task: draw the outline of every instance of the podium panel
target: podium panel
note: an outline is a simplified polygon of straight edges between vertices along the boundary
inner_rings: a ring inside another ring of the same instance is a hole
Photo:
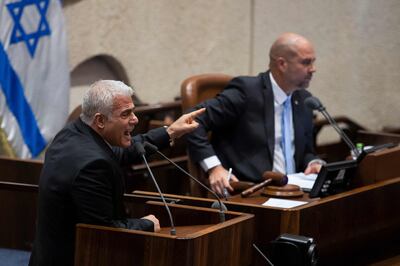
[[[37,199],[38,185],[36,185],[17,183],[0,181],[0,248],[4,248],[24,250],[31,250],[35,233]]]
[[[176,235],[169,235],[169,223],[164,206],[159,202],[145,202],[146,210],[160,218],[162,230],[158,233],[82,224],[77,225],[76,235],[75,266],[90,265],[100,266],[105,265],[158,265],[162,266],[177,265],[198,266],[219,265],[249,265],[251,261],[254,223],[252,214],[248,214],[226,211],[226,222],[219,222],[219,210],[173,204],[169,204],[176,228]]]
[[[400,146],[398,146],[393,148],[381,150],[368,154],[360,163],[358,167],[358,171],[355,182],[355,186],[360,186],[372,184],[376,182],[386,180],[391,178],[400,176],[400,168],[399,164],[400,160]]]

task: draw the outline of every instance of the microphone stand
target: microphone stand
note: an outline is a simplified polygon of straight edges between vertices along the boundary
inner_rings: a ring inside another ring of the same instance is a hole
[[[220,223],[225,221],[224,205],[216,193],[210,189],[208,187],[198,180],[185,170],[162,153],[160,152],[156,146],[151,144],[147,142],[144,142],[144,146],[147,147],[145,146],[149,147],[152,150],[156,152],[169,162],[179,169],[181,171],[191,178],[194,181],[211,193],[213,194],[213,196],[217,199],[219,206]]]
[[[343,131],[337,124],[336,122],[330,115],[326,110],[326,109],[319,100],[319,99],[313,96],[309,96],[311,97],[306,98],[304,102],[306,106],[314,110],[317,110],[322,113],[323,116],[327,119],[330,124],[344,141],[357,158],[358,156],[359,158],[360,153],[357,148],[356,148],[352,142]]]
[[[356,156],[357,158],[360,154],[360,153],[357,148],[356,148],[352,142],[343,131],[337,124],[335,120],[330,116],[325,107],[321,105],[317,110],[321,112],[322,114],[328,121],[336,131],[343,139],[345,142],[350,148]]]
[[[144,152],[141,151],[141,149],[138,149],[138,151],[139,151],[148,171],[149,172],[154,184],[155,184],[157,190],[165,206],[170,219],[171,227],[170,234],[172,235],[176,235],[176,231],[171,213],[169,208],[162,193],[154,176],[151,170],[145,157]],[[144,151],[144,149],[142,150]]]

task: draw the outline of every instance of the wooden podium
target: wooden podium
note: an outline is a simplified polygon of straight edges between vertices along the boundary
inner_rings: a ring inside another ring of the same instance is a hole
[[[384,257],[395,249],[399,250],[400,246],[400,216],[398,212],[400,205],[399,195],[400,187],[400,177],[398,177],[323,198],[310,199],[307,194],[300,198],[293,198],[292,200],[306,201],[307,204],[292,208],[284,208],[268,207],[261,204],[269,199],[259,193],[245,199],[238,196],[234,196],[224,203],[229,210],[251,213],[255,215],[255,229],[254,242],[261,247],[266,245],[280,235],[286,233],[305,236],[314,238],[319,252],[321,265],[355,265],[366,264],[374,260],[378,257]],[[176,200],[180,204],[209,207],[213,199],[198,198],[173,195],[166,195]],[[137,197],[154,196],[152,192],[135,191],[133,197]],[[252,257],[257,258],[252,262],[256,265],[264,265],[265,261],[259,259],[259,255],[254,253]]]
[[[247,265],[251,264],[252,254],[253,230],[254,226],[253,219],[254,215],[229,211],[225,212],[226,222],[220,222],[218,210],[206,208],[173,204],[169,204],[176,228],[176,235],[170,235],[170,226],[165,206],[160,202],[149,201],[144,203],[132,202],[131,208],[135,205],[144,205],[143,211],[156,215],[159,219],[162,229],[160,233],[145,232],[141,231],[82,224],[77,225],[76,235],[75,266],[90,265],[116,265],[120,266],[127,265],[185,265],[189,266],[196,265],[200,266],[217,265]]]
[[[365,158],[363,158],[358,167],[357,175],[354,181],[354,185],[358,187],[375,183],[381,181],[400,176],[400,146],[398,146],[393,148],[385,149],[368,154]]]

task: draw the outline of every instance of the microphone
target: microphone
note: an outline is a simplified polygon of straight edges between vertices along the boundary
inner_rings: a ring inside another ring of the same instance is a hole
[[[314,110],[316,110],[320,111],[325,110],[325,108],[322,104],[318,98],[311,96],[307,98],[306,98],[304,102],[306,106]]]
[[[361,154],[352,142],[345,133],[338,125],[336,122],[330,115],[326,110],[326,109],[322,104],[318,98],[311,96],[307,98],[306,98],[304,102],[306,106],[313,110],[316,110],[322,113],[323,116],[327,119],[330,124],[336,131],[343,140],[348,146],[353,153],[358,157]]]
[[[146,152],[144,148],[142,143],[138,142],[136,142],[135,141],[134,146],[137,151],[141,156],[151,177],[162,200],[164,204],[170,219],[171,229],[170,234],[172,235],[176,235],[176,231],[171,213],[169,208],[162,193],[154,176],[145,157]]]
[[[224,205],[219,197],[215,192],[210,189],[200,181],[185,170],[162,153],[158,150],[158,147],[150,143],[145,141],[144,144],[145,149],[147,149],[152,152],[156,152],[169,162],[172,164],[182,172],[184,173],[201,186],[212,194],[217,200],[217,201],[212,204],[211,208],[218,209],[219,209],[220,221],[221,223],[225,221],[225,213],[223,212],[227,211],[227,207]]]
[[[247,197],[262,188],[270,184],[277,186],[285,186],[288,182],[288,177],[285,175],[281,173],[269,171],[267,171],[263,173],[263,177],[264,181],[249,188],[243,191],[241,194],[242,197]]]

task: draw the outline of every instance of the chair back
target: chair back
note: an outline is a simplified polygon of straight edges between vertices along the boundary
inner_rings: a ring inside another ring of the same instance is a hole
[[[231,80],[233,77],[225,74],[217,74],[203,74],[190,77],[183,81],[181,85],[181,89],[182,111],[184,112],[202,102],[206,100],[214,97],[223,90],[226,86]],[[188,169],[191,175],[192,175],[208,185],[208,179],[205,172],[201,168],[199,164],[193,162],[189,156],[188,161]],[[206,197],[208,193],[197,184],[191,180],[190,185],[190,192],[192,196]]]
[[[198,104],[208,99],[215,97],[218,93],[222,91],[232,78],[233,77],[225,74],[202,74],[200,75],[192,76],[183,81],[181,88],[182,108],[184,112],[189,108],[193,107]]]

